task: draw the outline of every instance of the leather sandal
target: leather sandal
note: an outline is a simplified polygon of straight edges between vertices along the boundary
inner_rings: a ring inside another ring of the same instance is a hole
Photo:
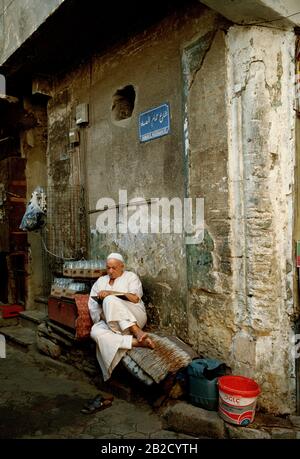
[[[112,406],[113,396],[105,397],[102,396],[102,395],[98,395],[100,396],[95,397],[92,401],[88,402],[81,411],[81,413],[87,414],[91,414],[96,412],[101,411],[111,406]]]

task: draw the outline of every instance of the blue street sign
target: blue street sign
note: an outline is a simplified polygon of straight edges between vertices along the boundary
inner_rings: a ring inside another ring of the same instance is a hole
[[[145,142],[165,135],[170,132],[170,116],[169,105],[166,103],[157,107],[142,113],[139,116],[139,137],[141,142]]]

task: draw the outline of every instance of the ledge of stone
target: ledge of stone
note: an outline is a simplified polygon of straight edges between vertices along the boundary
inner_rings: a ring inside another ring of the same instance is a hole
[[[272,439],[296,439],[296,431],[292,429],[277,428],[273,428],[272,427],[271,432]]]
[[[295,416],[291,415],[290,417],[289,415],[289,419],[292,425],[295,427],[300,429],[300,416]]]
[[[28,350],[29,346],[34,345],[36,340],[35,337],[35,333],[30,329],[25,328],[18,325],[16,326],[2,327],[1,329],[1,333],[6,337],[7,341],[9,341],[22,347],[23,348]]]
[[[161,415],[163,419],[163,428],[166,429],[198,437],[219,438],[242,439],[293,439],[300,438],[300,430],[299,426],[300,420],[300,416],[291,416],[287,419],[269,415],[258,413],[253,423],[247,427],[237,426],[223,421],[216,411],[208,411],[185,402],[181,401],[168,406],[161,411]]]
[[[2,327],[17,326],[19,323],[19,319],[18,317],[15,317],[11,318],[0,318],[0,328]]]
[[[226,424],[226,428],[228,435],[229,439],[271,439],[271,435],[266,431],[250,428],[252,427],[244,427],[238,426],[236,427],[227,423]]]
[[[172,430],[174,431],[196,436],[205,436],[209,438],[225,438],[225,430],[223,421],[215,411],[208,411],[185,402],[177,402],[176,404],[169,406],[162,412],[163,422],[163,428]]]
[[[275,416],[267,414],[259,413],[260,412],[256,413],[254,421],[251,425],[253,428],[257,428],[259,429],[264,427],[269,428],[278,428],[287,429],[292,428],[292,424],[290,420],[291,419],[282,418],[278,416]]]

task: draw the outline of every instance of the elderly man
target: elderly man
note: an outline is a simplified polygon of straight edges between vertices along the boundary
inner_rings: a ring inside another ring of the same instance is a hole
[[[138,276],[132,272],[124,271],[124,260],[121,254],[115,253],[111,253],[107,258],[107,275],[100,277],[92,287],[88,304],[91,317],[94,324],[91,330],[91,336],[97,344],[96,352],[97,358],[103,374],[104,381],[110,378],[113,370],[127,351],[134,347],[140,346],[154,349],[154,344],[146,332],[141,330],[145,326],[147,318],[144,304],[141,299],[143,294],[142,285]],[[124,293],[126,300],[113,295],[116,291]],[[102,302],[102,306],[92,297],[98,297]]]

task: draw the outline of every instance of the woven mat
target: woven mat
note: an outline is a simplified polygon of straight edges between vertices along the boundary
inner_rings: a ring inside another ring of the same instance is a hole
[[[147,348],[139,347],[132,348],[127,354],[157,383],[161,381],[170,373],[175,373],[182,368],[186,367],[192,360],[191,355],[185,351],[177,344],[166,337],[159,336],[153,333],[147,333],[155,343],[155,349],[152,350]]]

